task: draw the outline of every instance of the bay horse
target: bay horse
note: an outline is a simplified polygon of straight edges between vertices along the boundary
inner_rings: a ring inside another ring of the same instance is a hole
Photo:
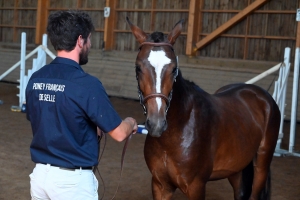
[[[192,82],[184,79],[178,67],[177,61],[173,46],[182,29],[183,20],[179,21],[167,36],[158,31],[148,35],[137,26],[133,24],[126,18],[132,32],[140,45],[135,64],[136,75],[140,100],[146,115],[145,127],[149,131],[145,141],[144,154],[146,163],[152,175],[152,192],[154,200],[170,200],[174,192],[178,187],[190,200],[205,200],[206,182],[227,178],[232,186],[235,200],[265,200],[270,199],[270,167],[279,132],[280,118],[280,112],[276,103],[268,92],[258,86],[240,83],[228,85],[221,88],[213,94],[209,94]]]

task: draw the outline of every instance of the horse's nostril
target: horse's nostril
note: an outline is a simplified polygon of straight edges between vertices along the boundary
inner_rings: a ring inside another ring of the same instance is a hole
[[[167,121],[165,119],[163,122],[163,130],[165,131],[167,128]]]
[[[163,122],[164,127],[165,125],[166,127],[167,122],[165,119]]]
[[[146,128],[149,127],[151,127],[151,124],[149,119],[147,119],[146,122]]]

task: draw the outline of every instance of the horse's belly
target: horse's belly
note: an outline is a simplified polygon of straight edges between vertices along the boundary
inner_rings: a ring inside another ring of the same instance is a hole
[[[209,181],[212,181],[222,179],[228,178],[230,176],[238,172],[234,171],[228,170],[220,170],[218,171],[213,171],[209,179]]]
[[[255,156],[256,152],[256,150],[251,152],[251,151],[246,152],[248,151],[243,152],[243,150],[242,150],[238,153],[230,152],[232,153],[228,155],[224,154],[216,156],[213,165],[213,170],[210,177],[210,180],[216,180],[226,178],[241,171],[252,161]]]

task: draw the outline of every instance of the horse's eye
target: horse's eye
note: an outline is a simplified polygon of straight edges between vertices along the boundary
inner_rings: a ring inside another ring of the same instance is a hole
[[[137,65],[135,66],[136,76],[137,81],[139,78],[139,74],[141,73],[141,69],[139,65]]]
[[[136,65],[135,68],[137,74],[141,72],[141,69],[139,65]]]
[[[177,73],[177,67],[174,67],[172,71],[172,73],[176,75]]]

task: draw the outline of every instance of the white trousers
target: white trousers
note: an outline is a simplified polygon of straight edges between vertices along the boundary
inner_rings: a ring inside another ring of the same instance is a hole
[[[36,164],[36,166],[33,170],[33,172],[29,175],[30,179],[30,191],[32,200],[98,200],[98,182],[92,170],[84,170],[80,169],[72,171],[53,166],[41,164]]]

